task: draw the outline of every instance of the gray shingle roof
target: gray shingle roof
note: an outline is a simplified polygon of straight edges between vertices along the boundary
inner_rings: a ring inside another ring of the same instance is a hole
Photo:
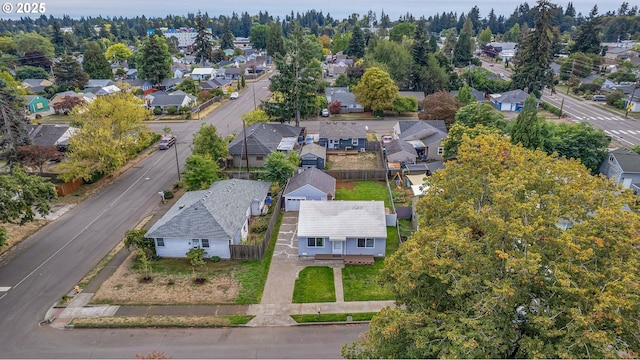
[[[34,145],[47,146],[51,146],[56,145],[56,141],[61,138],[64,133],[69,129],[69,125],[55,124],[40,124],[31,132],[30,137]]]
[[[309,143],[311,144],[305,144],[302,149],[300,155],[301,153],[301,157],[307,154],[311,154],[321,158],[326,159],[326,148],[317,144],[313,143]]]
[[[283,124],[260,123],[247,127],[247,148],[246,152],[251,155],[267,155],[276,150],[283,137],[293,137],[297,138],[300,134],[302,130],[301,128]],[[244,133],[240,132],[228,146],[231,155],[245,154],[244,141]]]
[[[176,106],[181,107],[184,101],[185,101],[185,97],[189,97],[186,95],[167,95],[161,94],[163,95],[155,95],[151,103],[151,106]]]
[[[233,237],[246,221],[246,212],[254,199],[261,201],[266,197],[270,187],[269,182],[235,179],[217,181],[207,190],[186,192],[163,217],[156,222],[144,236],[152,238],[165,237],[186,238],[227,239]]]
[[[350,122],[342,121],[340,122],[330,121],[321,122],[319,128],[319,134],[320,138],[335,139],[351,139],[355,138],[360,139],[366,139],[366,132],[365,125],[357,122]]]
[[[111,80],[107,79],[91,79],[85,84],[84,88],[90,88],[105,87],[111,85],[116,85],[114,84],[116,83]]]
[[[333,239],[343,239],[347,237],[381,237],[386,238],[386,226],[384,202],[380,201],[332,201],[300,201],[298,228],[298,236],[307,237],[321,236]]]
[[[411,144],[404,140],[398,139],[396,139],[385,145],[386,150],[388,155],[394,154],[400,152],[408,152],[416,156],[417,156],[417,152],[416,152],[414,147]]]
[[[524,91],[520,89],[514,90],[498,94],[493,94],[492,97],[499,103],[524,103],[527,98],[530,94],[529,94]]]
[[[336,180],[331,176],[315,168],[309,168],[302,172],[294,175],[289,181],[284,191],[284,196],[308,184],[327,194],[331,194],[333,199],[335,196]]]
[[[619,148],[611,152],[622,169],[626,173],[640,173],[640,155],[628,149],[624,148]]]
[[[444,120],[404,120],[398,122],[401,133],[399,134],[399,138],[406,141],[417,140],[421,140],[426,145],[438,142],[443,138],[447,136],[446,124],[445,124]]]

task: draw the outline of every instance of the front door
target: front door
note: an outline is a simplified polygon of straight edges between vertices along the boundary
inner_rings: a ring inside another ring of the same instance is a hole
[[[343,245],[343,241],[333,241],[332,244],[332,254],[337,255],[341,255],[342,253]]]

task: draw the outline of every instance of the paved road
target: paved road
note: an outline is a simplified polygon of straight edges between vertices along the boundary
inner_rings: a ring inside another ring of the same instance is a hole
[[[114,180],[111,186],[106,187],[22,243],[14,250],[0,258],[0,356],[17,357],[31,349],[42,348],[48,342],[38,324],[44,317],[46,310],[72,288],[123,236],[126,231],[132,228],[160,202],[158,190],[170,188],[177,179],[177,173],[174,148],[168,151],[157,151]],[[211,114],[204,122],[216,125],[221,134],[236,133],[241,129],[240,115],[254,109],[253,90],[258,101],[268,93],[268,81],[263,79],[242,92],[239,99],[229,102]],[[177,151],[179,163],[183,164],[190,151],[188,146],[191,142],[193,132],[198,130],[203,120],[169,124],[173,132],[178,136]],[[73,351],[64,344],[67,338],[65,332],[60,332],[56,341],[62,344],[54,346],[63,358],[66,351]],[[154,124],[153,128],[159,132],[166,124]],[[53,357],[50,352],[47,357]]]

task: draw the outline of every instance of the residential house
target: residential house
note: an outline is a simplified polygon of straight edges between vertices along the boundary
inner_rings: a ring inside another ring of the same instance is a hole
[[[123,80],[122,82],[129,85],[131,90],[140,89],[143,91],[146,91],[154,87],[151,81],[142,79],[131,79],[129,80]]]
[[[31,114],[39,113],[40,112],[47,111],[50,109],[50,105],[49,100],[41,96],[37,95],[26,95],[26,110]]]
[[[308,143],[303,146],[300,154],[301,164],[300,166],[304,168],[316,168],[321,170],[325,168],[326,158],[326,147],[313,143]]]
[[[129,69],[126,71],[125,78],[127,80],[131,80],[138,79],[138,70],[136,69]]]
[[[356,101],[355,94],[351,93],[348,87],[325,87],[325,94],[327,99],[328,105],[335,101],[340,102],[341,106],[341,113],[364,112],[364,106]]]
[[[442,141],[448,134],[445,122],[442,120],[403,120],[397,122],[393,128],[395,138],[406,141],[414,147],[418,156],[418,160],[424,161],[433,160],[442,160],[442,156],[444,151]]]
[[[340,255],[371,255],[384,258],[386,249],[386,223],[384,202],[380,201],[301,201],[300,205],[297,231],[299,256],[313,256],[323,254]]]
[[[613,47],[608,49],[605,55],[604,54],[605,63],[610,64],[614,64],[628,59],[634,57],[638,57],[638,52],[633,50],[629,48],[621,47]]]
[[[66,91],[55,94],[49,102],[50,107],[54,109],[56,113],[66,113],[72,110],[72,109],[66,107],[67,103],[66,101],[68,97],[74,97],[79,99],[83,103],[89,103],[96,99],[96,95],[91,93],[77,93],[74,91]]]
[[[365,148],[366,144],[366,130],[365,126],[357,122],[348,122],[344,121],[340,122],[332,121],[325,121],[320,122],[319,131],[319,145],[328,148],[328,150],[350,150],[354,149],[359,150]]]
[[[480,103],[484,102],[485,98],[485,93],[481,91],[474,88],[471,88],[472,100],[473,98],[476,102],[480,102]],[[458,90],[453,90],[449,92],[451,93],[450,94],[454,96],[457,96],[459,92]]]
[[[235,62],[241,65],[245,64],[247,61],[247,57],[243,55],[239,55],[234,58],[234,60]]]
[[[32,93],[37,93],[42,92],[44,91],[46,87],[54,85],[52,84],[54,83],[46,79],[24,79],[21,84],[24,88]]]
[[[298,211],[300,207],[300,203],[304,201],[329,201],[334,199],[336,187],[336,180],[331,176],[315,168],[303,169],[291,177],[286,186],[283,195],[285,204],[285,211]]]
[[[228,80],[240,80],[245,72],[245,70],[240,68],[226,68],[225,71],[225,78]]]
[[[640,189],[640,155],[626,148],[618,148],[609,153],[606,160],[600,165],[600,173],[601,173],[617,182],[626,188],[632,189],[634,192],[638,193]]]
[[[113,80],[107,79],[91,79],[89,80],[88,80],[84,87],[84,89],[97,88],[104,88],[109,86],[116,85],[116,84]]]
[[[227,92],[229,88],[232,84],[230,80],[227,80],[223,78],[214,78],[209,80],[205,81],[199,83],[200,88],[203,90],[207,90],[220,89],[224,91],[225,92]]]
[[[190,71],[189,66],[185,65],[186,64],[178,63],[177,62],[172,64],[171,69],[173,76],[171,77],[180,79],[185,77],[189,72]]]
[[[499,111],[520,111],[523,109],[524,103],[527,98],[530,94],[520,89],[514,90],[502,93],[489,95],[491,104]]]
[[[215,69],[211,68],[196,68],[194,69],[193,69],[190,75],[193,80],[198,81],[205,81],[209,80],[213,78],[215,73]]]
[[[235,179],[215,181],[208,190],[186,192],[168,211],[165,215],[154,224],[144,236],[153,239],[157,256],[166,257],[184,258],[190,249],[204,248],[206,257],[218,256],[223,259],[227,259],[231,257],[230,245],[238,245],[248,237],[250,221],[252,217],[263,215],[270,187],[269,182]]]
[[[68,125],[60,124],[41,124],[37,126],[30,132],[29,137],[34,145],[45,146],[56,146],[58,151],[66,151],[68,146],[68,141],[77,131],[77,129]]]
[[[85,87],[84,92],[93,94],[97,96],[101,96],[110,95],[120,92],[121,90],[118,86],[114,85],[107,85],[109,86],[99,87]]]
[[[247,160],[250,167],[262,167],[268,155],[277,150],[280,145],[283,138],[293,138],[297,140],[303,133],[303,129],[301,128],[279,123],[258,123],[246,128],[246,145],[245,140],[244,130],[235,137],[228,146],[229,152],[233,160],[233,167],[243,167],[247,165]]]
[[[164,78],[158,87],[161,91],[169,92],[173,90],[177,86],[181,83],[182,83],[183,79],[181,78]]]
[[[410,143],[404,140],[396,139],[386,144],[385,143],[385,147],[386,157],[388,162],[398,162],[402,164],[413,164],[417,162],[418,155],[414,146]]]
[[[156,92],[147,96],[148,102],[148,106],[152,109],[159,108],[165,111],[170,107],[175,107],[179,109],[184,106],[191,106],[192,103],[194,103],[194,97],[190,95],[183,92],[176,92],[168,94],[160,92]]]

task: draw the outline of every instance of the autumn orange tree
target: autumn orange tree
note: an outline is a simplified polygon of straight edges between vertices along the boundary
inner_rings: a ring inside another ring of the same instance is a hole
[[[421,103],[421,110],[418,115],[420,120],[444,120],[448,129],[452,126],[455,120],[456,113],[464,104],[460,102],[457,98],[446,91],[441,91],[425,96]]]
[[[602,176],[594,177],[577,161],[556,158],[512,144],[505,137],[494,135],[481,135],[460,145],[456,163],[452,162],[429,178],[430,189],[418,204],[420,229],[386,261],[381,280],[395,295],[398,308],[383,309],[371,322],[369,331],[358,341],[343,348],[343,356],[353,358],[589,358],[637,357],[640,344],[638,317],[640,310],[639,260],[640,218],[626,205],[634,202],[634,195]]]

